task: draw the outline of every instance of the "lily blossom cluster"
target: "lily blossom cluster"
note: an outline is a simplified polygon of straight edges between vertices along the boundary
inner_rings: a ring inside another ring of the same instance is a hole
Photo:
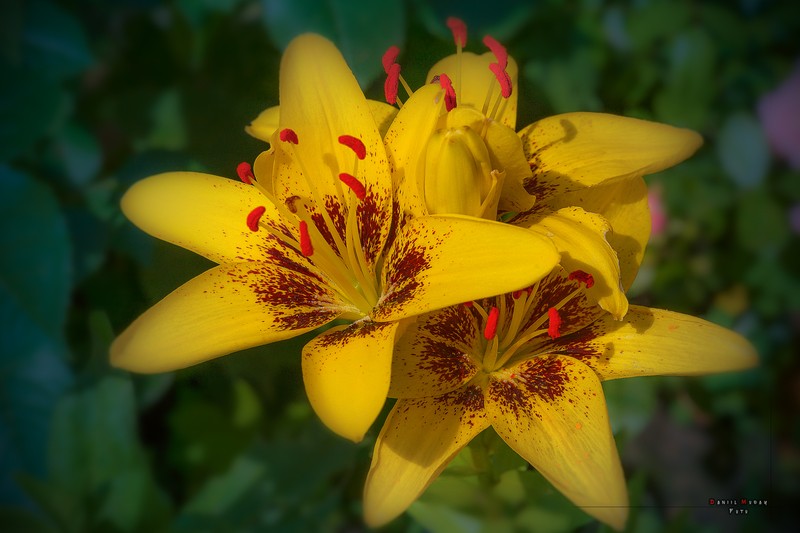
[[[357,442],[368,432],[388,397],[398,398],[378,438],[364,492],[366,522],[378,526],[404,512],[469,440],[490,427],[572,501],[603,522],[620,529],[626,521],[627,493],[600,385],[603,380],[654,374],[695,374],[745,368],[755,363],[753,348],[740,336],[697,318],[629,305],[625,295],[639,268],[651,230],[644,176],[681,162],[702,144],[696,133],[661,124],[597,113],[574,113],[545,118],[515,132],[518,68],[503,46],[489,35],[481,40],[489,51],[480,56],[466,51],[467,28],[459,19],[448,19],[457,52],[432,66],[426,84],[414,91],[402,76],[397,46],[383,56],[385,102],[367,100],[335,45],[318,35],[302,35],[290,43],[280,65],[280,105],[263,111],[245,130],[270,144],[268,150],[236,168],[239,180],[191,172],[165,173],[138,181],[121,200],[128,219],[150,234],[203,255],[218,265],[182,285],[143,314],[116,338],[111,348],[111,363],[136,372],[170,371],[328,326],[302,349],[301,362],[305,391],[316,414],[333,432]]]

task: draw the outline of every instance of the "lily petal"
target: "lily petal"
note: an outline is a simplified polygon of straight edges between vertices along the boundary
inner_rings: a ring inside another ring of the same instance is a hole
[[[173,172],[153,176],[135,183],[122,198],[122,210],[129,219],[140,228],[151,235],[195,252],[217,263],[267,260],[276,253],[303,263],[308,263],[301,255],[264,230],[256,232],[250,231],[247,225],[247,216],[255,207],[264,206],[266,210],[261,219],[262,223],[268,224],[280,231],[291,235],[294,229],[289,229],[272,204],[253,187],[232,180],[210,175],[191,172]]]
[[[437,85],[429,84],[417,90],[406,102],[391,125],[385,137],[385,143],[395,187],[395,196],[403,213],[413,216],[425,215],[425,204],[419,184],[420,156],[424,154],[424,145],[419,144],[430,138],[444,110],[443,90]]]
[[[623,322],[612,321],[604,316],[588,327],[570,336],[561,338],[554,344],[553,353],[562,353],[578,359],[593,369],[602,380],[651,375],[698,375],[751,368],[757,364],[757,355],[753,346],[741,335],[699,318],[673,312],[636,306],[631,307]]]
[[[525,190],[524,184],[528,182],[532,174],[529,166],[523,154],[521,140],[512,129],[497,122],[490,120],[486,133],[485,141],[496,168],[506,173],[499,205],[500,211],[509,212],[521,212],[530,209],[534,203],[534,197]]]
[[[360,442],[385,403],[389,388],[392,352],[399,322],[383,323],[362,320],[346,326],[335,327],[316,337],[303,348],[302,361],[303,378],[308,399],[320,419],[334,432],[355,442]]]
[[[605,237],[610,228],[609,224],[599,214],[589,213],[578,207],[567,207],[545,216],[533,217],[529,229],[542,235],[549,236],[561,254],[561,265],[569,272],[580,270],[593,275],[595,283],[593,287],[587,289],[590,298],[598,302],[601,308],[609,312],[619,321],[628,310],[628,303],[620,284],[620,269],[616,253]]]
[[[111,347],[111,361],[114,366],[137,372],[150,373],[169,371],[185,367],[242,349],[290,338],[328,323],[349,309],[316,273],[264,263],[251,263],[217,266],[187,282],[149,309],[116,338]]]
[[[626,179],[616,180],[610,183],[582,189],[568,193],[547,198],[535,206],[554,210],[571,206],[580,206],[586,211],[598,213],[610,224],[613,231],[606,234],[606,239],[616,252],[619,260],[621,283],[625,291],[630,288],[639,270],[650,235],[651,221],[647,197],[647,186],[641,176]]]
[[[318,199],[318,203],[326,208],[345,243],[344,222],[349,202],[355,201],[351,193],[338,179],[340,173],[352,173],[366,188],[366,197],[357,203],[359,220],[369,220],[370,235],[364,235],[366,224],[360,224],[362,241],[365,245],[365,255],[370,267],[381,251],[391,224],[392,200],[392,182],[385,149],[370,108],[356,80],[340,53],[330,41],[318,35],[304,34],[293,40],[286,49],[281,62],[280,83],[280,129],[289,128],[295,132],[299,141],[297,145],[287,142],[276,143],[277,169],[273,175],[275,191],[281,201],[296,196]],[[364,145],[367,156],[358,161],[353,151],[337,141],[342,134],[357,137]]]
[[[415,322],[408,327],[396,343],[392,364],[392,378],[389,396],[400,398],[417,398],[440,395],[461,388],[477,373],[479,366],[471,354],[482,353],[479,325],[475,315],[465,305],[457,305],[417,317]]]
[[[253,137],[268,143],[273,143],[273,136],[279,127],[280,106],[273,106],[262,111],[249,125],[245,127],[245,131]],[[385,135],[392,121],[397,114],[398,109],[381,101],[369,100],[367,102],[381,136]]]
[[[445,216],[427,216],[411,220],[395,240],[384,264],[382,285],[383,293],[372,315],[375,320],[386,321],[409,317],[451,305],[524,288],[545,276],[561,258],[550,240],[525,229],[506,224],[468,217],[449,215]]]
[[[531,358],[507,370],[508,379],[494,379],[490,381],[486,401],[487,416],[497,432],[509,446],[531,464],[564,495],[589,514],[617,529],[622,529],[627,519],[628,503],[626,484],[609,422],[601,384],[594,372],[584,364],[568,357]]]
[[[483,409],[484,403],[484,393],[478,385],[471,385],[442,396],[413,400],[398,400],[386,421],[376,443],[371,466],[364,489],[364,511],[366,523],[372,527],[383,525],[399,515],[428,487],[456,454],[488,425]]]
[[[493,73],[488,66],[497,60],[492,53],[486,53],[479,55],[469,52],[462,52],[460,62],[457,54],[448,56],[436,63],[429,71],[426,79],[430,82],[436,75],[447,74],[453,81],[455,87],[458,106],[470,107],[476,109],[484,114],[491,112],[491,107],[500,96],[500,88]],[[512,80],[512,94],[500,104],[498,113],[495,120],[510,128],[515,130],[518,98],[518,67],[513,58],[509,57],[506,70]],[[491,88],[492,92],[488,111],[483,110],[487,95]]]
[[[273,135],[279,128],[280,106],[274,106],[266,109],[259,114],[249,125],[245,127],[245,131],[253,137],[271,144]]]
[[[581,112],[556,115],[533,123],[519,132],[527,158],[533,172],[533,177],[527,187],[528,192],[541,199],[589,186],[598,185],[614,179],[641,176],[663,170],[684,160],[693,154],[702,144],[702,138],[695,132],[658,123],[606,114]]]

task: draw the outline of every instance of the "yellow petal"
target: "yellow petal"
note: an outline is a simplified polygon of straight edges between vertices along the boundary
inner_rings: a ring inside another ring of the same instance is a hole
[[[399,322],[383,323],[360,321],[347,326],[335,327],[316,337],[303,348],[302,363],[303,378],[308,399],[323,423],[336,433],[355,442],[359,442],[380,412],[388,394],[391,371],[391,357]]]
[[[279,127],[279,118],[280,106],[273,106],[262,111],[249,125],[245,127],[245,131],[252,136],[258,139],[270,143],[274,142],[272,138]],[[395,107],[379,101],[372,100],[368,100],[368,105],[372,114],[381,136],[385,134],[398,111]]]
[[[471,354],[482,354],[483,350],[478,322],[474,314],[465,305],[456,305],[418,317],[405,331],[396,343],[392,366],[392,379],[389,396],[401,398],[417,398],[441,395],[462,387],[477,373],[479,366]]]
[[[488,425],[483,410],[483,392],[479,386],[472,385],[443,396],[413,400],[399,400],[391,412],[384,425],[375,447],[371,466],[364,489],[364,511],[366,523],[372,527],[383,525],[404,512],[422,493],[457,453]]]
[[[613,231],[606,234],[606,239],[616,252],[619,260],[622,287],[627,290],[633,282],[641,264],[650,234],[651,221],[647,195],[647,187],[642,177],[633,177],[602,185],[581,189],[568,193],[548,198],[536,207],[548,207],[554,210],[571,206],[579,206],[587,211],[597,213],[607,220]]]
[[[495,167],[506,174],[499,204],[500,211],[520,212],[530,209],[534,203],[534,197],[525,190],[524,185],[530,178],[532,174],[523,150],[521,140],[512,129],[492,120],[488,125],[485,140]]]
[[[693,131],[642,120],[600,113],[568,113],[545,118],[530,125],[519,132],[527,158],[533,171],[533,177],[527,188],[530,193],[540,199],[621,178],[641,176],[659,171],[679,163],[692,155],[702,145],[702,138]]]
[[[532,465],[563,494],[589,514],[617,529],[622,529],[627,519],[628,501],[626,485],[613,436],[610,429],[602,387],[596,375],[586,365],[568,357],[533,358],[501,373],[493,374],[486,397],[487,416],[495,429],[508,445]]]
[[[552,352],[566,354],[579,359],[593,369],[602,380],[651,375],[697,375],[746,369],[757,365],[757,355],[754,348],[745,338],[734,332],[696,317],[667,311],[636,306],[632,306],[622,323],[603,317],[584,329],[553,344]]]
[[[345,220],[349,202],[355,201],[351,191],[339,181],[339,173],[352,173],[366,188],[366,199],[357,203],[361,219],[368,219],[374,230],[372,235],[361,240],[369,240],[380,250],[388,234],[391,222],[392,198],[392,182],[385,148],[368,103],[340,53],[330,41],[318,35],[306,34],[298,37],[289,44],[282,59],[280,75],[280,130],[288,128],[295,132],[299,141],[297,145],[286,142],[275,142],[277,164],[273,175],[275,192],[281,202],[294,196],[316,199],[320,208],[326,207],[332,220]],[[341,135],[355,136],[362,141],[366,149],[366,158],[358,161],[353,151],[337,141]],[[337,224],[344,241],[344,225]]]
[[[293,337],[327,323],[346,310],[337,296],[312,269],[286,268],[270,264],[250,262],[231,265],[220,265],[194,278],[174,291],[139,317],[111,345],[111,363],[115,366],[137,372],[151,373],[169,371],[185,367],[242,349]]]
[[[247,216],[255,207],[264,206],[266,210],[260,221],[276,227],[284,227],[285,223],[280,217],[272,204],[253,187],[236,181],[209,175],[189,172],[173,172],[150,177],[134,184],[122,198],[122,210],[133,223],[149,234],[200,254],[217,263],[253,260],[267,260],[276,250],[296,261],[306,262],[301,256],[263,229],[253,233],[247,226]]]
[[[391,125],[385,136],[385,143],[395,187],[395,193],[402,212],[415,216],[420,216],[425,213],[423,193],[420,189],[420,158],[424,153],[424,144],[434,131],[440,116],[444,110],[443,90],[437,85],[426,85],[417,90],[406,102]]]
[[[246,132],[253,137],[266,142],[271,143],[273,134],[276,132],[279,126],[279,120],[280,110],[279,106],[273,106],[262,111],[249,125],[244,128]]]
[[[393,244],[384,266],[382,283],[383,293],[372,315],[373,319],[383,321],[400,319],[471,300],[521,289],[531,285],[548,273],[559,260],[559,255],[550,240],[525,229],[488,220],[456,216],[429,216],[414,219],[405,225]]]
[[[385,136],[394,120],[398,114],[398,109],[395,107],[384,102],[368,99],[367,103],[379,132],[381,137]]]
[[[445,73],[451,78],[455,88],[458,106],[473,108],[485,114],[491,111],[495,103],[500,96],[500,89],[495,77],[489,68],[489,64],[497,61],[492,53],[485,53],[480,56],[470,52],[462,52],[460,66],[458,55],[451,55],[437,62],[429,71],[426,79],[430,82],[435,76]],[[515,129],[518,97],[518,70],[517,65],[513,58],[509,57],[506,70],[512,81],[512,93],[508,99],[504,99],[500,105],[496,120],[505,126]],[[489,89],[492,91],[487,112],[483,111]]]
[[[600,215],[589,213],[578,207],[568,207],[547,215],[535,217],[529,221],[531,230],[542,235],[549,236],[561,254],[561,266],[569,272],[580,270],[591,274],[594,278],[594,286],[587,289],[588,296],[619,320],[627,313],[628,303],[620,285],[620,271],[616,253],[605,238],[610,226]]]

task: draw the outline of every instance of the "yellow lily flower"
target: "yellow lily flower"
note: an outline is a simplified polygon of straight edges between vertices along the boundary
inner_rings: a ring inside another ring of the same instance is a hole
[[[394,519],[416,500],[462,448],[490,425],[510,447],[532,465],[564,495],[595,518],[617,529],[623,529],[629,511],[626,485],[608,419],[601,381],[646,375],[693,375],[749,368],[757,362],[753,346],[737,334],[700,319],[667,311],[633,306],[621,322],[594,306],[586,291],[595,283],[591,275],[582,271],[569,272],[560,266],[530,289],[422,315],[403,334],[396,347],[390,395],[398,398],[377,440],[364,491],[365,522],[375,527]]]
[[[482,41],[491,51],[481,55],[462,51],[466,43],[466,27],[460,20],[448,19],[458,52],[439,61],[428,72],[429,83],[414,92],[403,79],[396,61],[399,50],[391,48],[383,59],[387,77],[387,102],[400,102],[396,89],[402,84],[409,96],[385,133],[396,181],[404,185],[397,195],[402,211],[410,216],[455,212],[494,219],[501,215],[505,221],[553,238],[566,269],[584,269],[598,281],[590,292],[596,303],[620,320],[629,308],[624,292],[633,281],[650,234],[650,221],[646,186],[641,176],[673,166],[692,155],[703,142],[696,132],[657,123],[599,113],[570,113],[542,119],[515,133],[518,69],[515,61],[497,41],[487,35]],[[615,257],[601,264],[590,261],[592,252],[603,253],[610,244],[627,266],[619,267]],[[447,98],[442,98],[441,89],[446,89]]]
[[[181,368],[242,349],[292,337],[342,318],[351,324],[327,329],[304,347],[302,357],[304,382],[311,405],[330,429],[354,441],[360,440],[383,406],[389,386],[392,352],[402,319],[460,302],[523,287],[546,275],[559,258],[550,240],[523,229],[490,221],[456,216],[429,216],[405,222],[394,220],[393,185],[386,150],[370,107],[335,45],[316,35],[304,35],[291,42],[283,57],[280,74],[280,114],[270,150],[258,157],[254,174],[246,163],[238,168],[243,183],[205,174],[178,172],[150,177],[135,184],[125,195],[121,205],[127,217],[146,232],[200,254],[219,264],[175,290],[136,320],[112,343],[111,360],[115,366],[138,372],[161,372]]]

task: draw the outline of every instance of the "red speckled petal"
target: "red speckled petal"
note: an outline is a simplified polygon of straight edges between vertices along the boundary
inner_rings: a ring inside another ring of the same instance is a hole
[[[371,109],[355,78],[333,43],[318,35],[304,34],[291,41],[282,59],[280,75],[280,129],[289,128],[297,134],[300,143],[289,146],[283,142],[274,143],[278,163],[273,175],[275,193],[281,201],[292,196],[314,198],[312,186],[334,221],[347,219],[349,190],[340,183],[338,176],[343,172],[354,175],[366,187],[366,198],[358,203],[358,218],[367,261],[373,266],[387,237],[391,223],[392,201],[392,183],[386,151]],[[355,167],[355,154],[337,141],[342,134],[360,138],[366,149],[366,158]],[[336,224],[344,241],[343,225]],[[311,175],[304,177],[303,170]]]
[[[151,373],[175,370],[239,350],[293,337],[327,323],[349,309],[318,275],[309,270],[297,270],[266,263],[242,263],[215,267],[184,284],[147,311],[129,326],[111,345],[111,361],[114,366],[138,372]]]
[[[487,220],[449,215],[421,217],[411,220],[396,239],[388,255],[383,271],[383,293],[372,315],[375,320],[384,321],[401,319],[471,300],[521,289],[542,278],[558,263],[559,256],[550,240],[525,229]]]
[[[350,325],[333,328],[318,336],[304,347],[302,359],[303,377],[307,395],[312,406],[319,417],[334,432],[355,442],[359,442],[380,412],[385,402],[389,388],[392,352],[399,322],[379,323],[366,320],[361,320]]]
[[[580,331],[551,343],[547,348],[548,353],[566,354],[581,361],[593,369],[602,380],[651,375],[697,375],[746,369],[757,365],[757,357],[754,347],[741,335],[699,318],[663,310],[632,306],[624,321],[617,321],[605,316]]]
[[[254,233],[247,227],[247,216],[256,207],[263,206],[267,209],[261,219],[262,223],[271,225],[278,230],[291,235],[294,229],[288,227],[271,203],[253,187],[240,182],[211,175],[189,172],[172,172],[149,177],[134,184],[122,198],[122,209],[126,216],[141,229],[156,237],[188,249],[218,263],[227,263],[247,261],[268,261],[276,254],[306,262],[278,239],[263,229]]]
[[[622,319],[628,308],[628,302],[623,292],[620,280],[620,267],[616,252],[606,240],[606,235],[611,228],[607,221],[599,214],[586,212],[579,207],[566,207],[557,211],[530,218],[526,225],[532,231],[550,237],[561,254],[561,266],[569,272],[579,270],[587,272],[593,276],[595,282],[592,288],[587,289],[588,297],[618,319]]]
[[[450,392],[463,386],[477,373],[479,366],[474,356],[482,353],[479,323],[472,311],[464,305],[457,305],[418,317],[405,331],[396,344],[392,367],[392,379],[389,396],[400,398],[417,398],[439,395]]]
[[[600,382],[594,372],[584,364],[567,357],[545,357],[532,359],[491,376],[486,399],[486,411],[492,425],[509,446],[530,463],[564,495],[591,515],[617,529],[623,529],[628,513],[628,501],[626,485],[613,436],[609,425],[606,406]]]
[[[439,397],[411,400],[399,400],[388,417],[376,443],[371,466],[364,489],[364,513],[367,524],[373,527],[383,525],[402,513],[428,486],[439,474],[456,454],[488,425],[484,412],[484,392],[478,385],[471,385]]]

